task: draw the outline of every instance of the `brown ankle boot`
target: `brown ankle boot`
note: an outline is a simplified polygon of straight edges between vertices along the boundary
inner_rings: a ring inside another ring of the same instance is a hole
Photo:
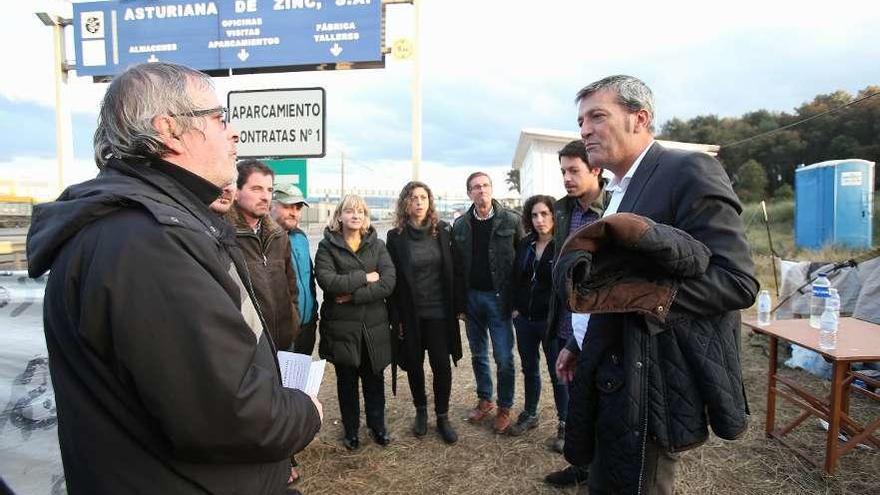
[[[468,414],[468,421],[473,423],[477,423],[483,420],[494,408],[494,404],[492,401],[484,399],[480,399],[477,405],[474,409],[470,410]]]
[[[511,424],[510,412],[510,408],[499,407],[494,421],[493,428],[495,432],[499,434],[504,433],[507,431]]]

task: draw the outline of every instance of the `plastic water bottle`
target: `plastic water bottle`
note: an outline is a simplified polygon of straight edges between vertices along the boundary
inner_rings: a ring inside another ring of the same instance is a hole
[[[827,350],[834,349],[836,346],[839,317],[840,299],[836,289],[829,289],[830,294],[825,303],[825,308],[820,318],[819,345],[820,349]]]
[[[810,326],[814,328],[820,328],[820,320],[825,308],[825,302],[829,296],[830,282],[825,272],[820,272],[817,278],[813,281],[811,291],[812,292],[810,304]]]
[[[770,314],[772,303],[770,294],[768,290],[761,290],[757,300],[757,319],[758,325],[767,326],[771,324],[771,314]]]

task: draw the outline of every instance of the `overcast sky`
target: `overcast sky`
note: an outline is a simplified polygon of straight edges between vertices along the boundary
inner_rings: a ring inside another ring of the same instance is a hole
[[[761,1],[714,2],[698,1],[643,2],[451,0],[423,0],[423,178],[441,195],[462,195],[464,178],[473,170],[488,170],[496,181],[496,194],[504,191],[503,178],[510,167],[521,128],[575,130],[574,94],[580,87],[609,74],[626,73],[642,78],[654,90],[659,122],[705,114],[736,116],[752,110],[790,111],[819,93],[845,90],[851,93],[880,82],[880,13],[875,1],[840,0],[835,2]],[[346,155],[346,186],[398,190],[409,177],[411,149],[411,62],[388,58],[385,69],[244,76],[215,79],[221,102],[229,90],[320,86],[327,89],[327,158],[309,160],[310,188],[338,186],[340,154]],[[4,3],[5,27],[0,33],[5,75],[0,80],[0,179],[50,179],[55,172],[54,113],[51,30],[42,25],[33,12],[44,11],[70,14],[70,2],[44,0]],[[107,85],[71,75],[69,86],[72,104],[76,164],[64,175],[68,184],[94,175],[91,144],[98,102]],[[412,8],[407,5],[387,6],[387,43],[412,32]]]

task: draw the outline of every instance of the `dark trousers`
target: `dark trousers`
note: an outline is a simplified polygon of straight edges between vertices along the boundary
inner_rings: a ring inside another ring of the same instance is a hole
[[[304,325],[301,325],[300,332],[293,344],[293,352],[309,355],[313,352],[316,341],[317,320]]]
[[[384,373],[376,374],[372,372],[372,365],[367,350],[366,343],[362,342],[361,349],[361,363],[359,367],[340,365],[335,365],[337,377],[337,392],[345,435],[348,439],[357,437],[360,424],[360,402],[358,392],[358,386],[359,378],[362,384],[367,426],[378,432],[385,432],[384,407],[385,403],[384,386]]]
[[[540,359],[539,348],[543,350],[552,385],[558,421],[566,421],[569,396],[567,385],[556,377],[555,365],[560,349],[565,344],[556,338],[548,342],[545,338],[547,327],[546,321],[531,321],[522,316],[518,316],[512,320],[516,331],[517,347],[521,362],[524,381],[525,403],[524,410],[531,415],[536,415],[541,392]]]
[[[441,319],[419,319],[419,325],[422,347],[427,351],[433,376],[433,385],[435,413],[439,415],[448,413],[452,379],[450,360],[447,337],[447,320]],[[427,407],[427,400],[425,387],[424,358],[424,352],[420,352],[418,357],[412,361],[412,370],[407,372],[408,381],[415,407]]]

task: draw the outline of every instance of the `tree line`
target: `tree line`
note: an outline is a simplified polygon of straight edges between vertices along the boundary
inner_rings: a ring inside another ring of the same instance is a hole
[[[676,118],[664,123],[659,139],[722,145],[718,157],[728,172],[741,199],[746,202],[756,201],[770,197],[785,199],[792,197],[795,168],[801,164],[811,164],[827,160],[857,158],[880,163],[880,86],[871,85],[854,96],[844,90],[818,95],[810,102],[802,104],[791,113],[762,110],[753,111],[738,117],[719,117],[715,115],[701,115],[686,121]],[[863,101],[783,130],[738,144],[742,140],[810,118],[866,97]],[[879,174],[875,173],[875,189],[880,181]]]

